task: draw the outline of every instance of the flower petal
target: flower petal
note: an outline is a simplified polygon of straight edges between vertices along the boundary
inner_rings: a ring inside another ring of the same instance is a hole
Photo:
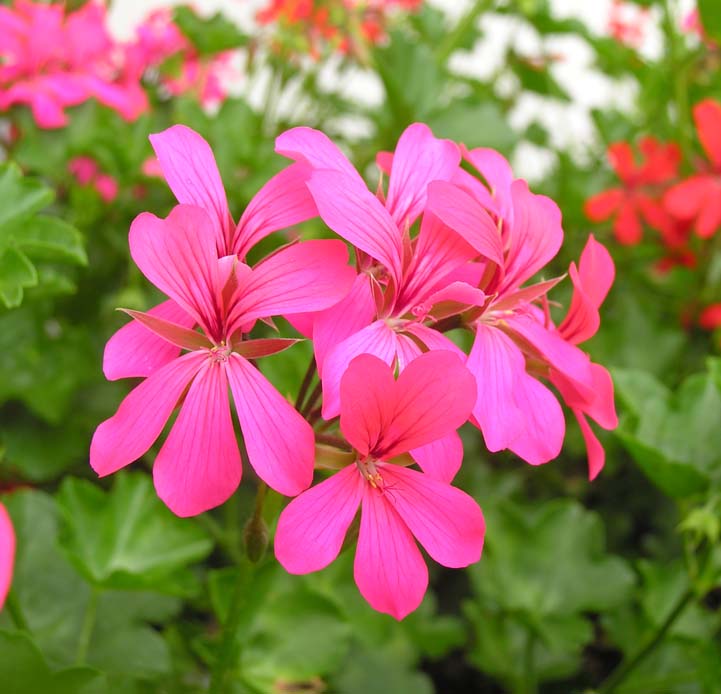
[[[0,611],[2,608],[9,591],[12,579],[14,563],[16,542],[14,530],[9,516],[4,506],[0,503]]]
[[[220,280],[218,258],[207,213],[201,208],[188,205],[177,205],[166,219],[160,219],[149,213],[143,213],[134,219],[130,229],[129,240],[132,258],[146,277],[157,287],[193,316],[211,337],[218,329]]]
[[[452,178],[460,162],[461,156],[459,148],[453,141],[436,138],[428,126],[421,123],[414,123],[405,129],[398,142],[393,157],[386,202],[386,207],[397,224],[401,229],[406,223],[411,226],[423,210],[426,204],[428,184],[436,180],[447,181]]]
[[[340,428],[348,442],[364,456],[374,450],[381,436],[390,424],[394,415],[396,402],[396,384],[391,369],[386,362],[371,354],[361,354],[352,360],[342,377],[340,388],[341,411]]]
[[[296,225],[317,215],[317,209],[306,184],[311,172],[310,167],[302,161],[288,167],[271,178],[258,192],[249,203],[242,215],[235,231],[233,241],[233,252],[243,259],[251,248],[262,239],[275,231]]]
[[[587,451],[589,480],[592,481],[596,478],[603,468],[605,464],[605,452],[600,442],[596,436],[582,412],[574,409],[573,412],[576,417],[583,436]]]
[[[699,139],[709,159],[716,168],[721,167],[721,105],[712,99],[706,99],[695,105],[693,111],[693,115]]]
[[[414,470],[391,465],[383,465],[378,467],[384,480],[384,495],[416,538],[434,560],[444,566],[452,568],[465,567],[480,560],[485,532],[485,523],[480,507],[469,495],[459,489]]]
[[[389,502],[386,496],[366,483],[364,490],[360,528],[354,564],[354,577],[361,594],[375,610],[391,615],[398,620],[402,619],[419,606],[423,599],[428,585],[428,569],[409,529]]]
[[[289,496],[295,496],[309,486],[312,480],[314,459],[314,436],[311,427],[263,375],[250,362],[235,354],[230,354],[228,361],[228,378],[244,439],[249,461],[261,479],[279,493]]]
[[[461,467],[463,455],[463,445],[459,433],[455,431],[450,434],[419,448],[411,449],[410,454],[426,475],[437,480],[450,484]]]
[[[282,566],[291,574],[304,574],[324,568],[338,556],[348,529],[361,503],[365,482],[355,465],[350,465],[327,479],[300,494],[282,511],[278,521],[274,542],[275,555]]]
[[[584,206],[584,212],[588,219],[594,222],[603,222],[610,218],[618,209],[624,197],[624,193],[622,189],[618,188],[613,188],[599,193],[586,200]]]
[[[148,136],[156,154],[165,178],[179,203],[198,206],[202,208],[208,213],[220,254],[227,254],[221,250],[226,244],[226,235],[232,221],[228,207],[227,198],[213,152],[205,139],[192,129],[182,125],[175,125],[165,130]]]
[[[375,451],[379,457],[389,458],[430,443],[451,433],[463,424],[469,417],[476,399],[475,379],[455,353],[448,351],[430,351],[414,359],[401,373],[396,384],[397,397],[394,416],[390,425],[386,427]]]
[[[178,416],[153,465],[153,476],[157,494],[175,514],[182,517],[194,516],[224,503],[236,490],[241,478],[241,461],[230,412],[228,397],[228,385],[224,363],[207,360],[192,382]]]
[[[95,431],[90,448],[90,466],[102,477],[114,472],[137,459],[147,452],[161,432],[187,386],[208,356],[208,352],[191,352],[170,362],[157,370],[132,390],[121,403],[115,415],[101,423]]]
[[[108,381],[132,377],[147,377],[156,370],[179,356],[181,349],[161,338],[137,321],[132,321],[119,329],[108,341],[105,348],[103,360],[103,371]],[[168,300],[148,310],[149,314],[191,329],[196,323],[195,319],[173,301]]]

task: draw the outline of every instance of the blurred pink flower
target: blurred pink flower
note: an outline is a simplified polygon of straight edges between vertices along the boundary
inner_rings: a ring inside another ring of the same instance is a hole
[[[192,516],[221,504],[234,492],[241,478],[241,460],[233,429],[227,394],[230,386],[251,465],[262,479],[278,492],[293,496],[311,484],[314,454],[314,435],[309,425],[248,360],[287,349],[295,340],[244,340],[256,320],[280,314],[324,309],[347,293],[353,275],[345,246],[341,241],[310,241],[282,248],[250,269],[234,255],[218,257],[214,224],[204,209],[191,205],[177,205],[165,220],[144,212],[132,223],[129,240],[132,258],[150,281],[171,298],[148,313],[129,312],[143,330],[121,330],[109,341],[104,367],[114,377],[149,375],[123,401],[115,415],[98,426],[91,443],[90,464],[100,476],[111,474],[145,454],[161,432],[174,409],[182,401],[180,412],[152,467],[158,496],[179,516]],[[198,324],[203,332],[191,329]]]
[[[115,46],[105,26],[105,10],[101,3],[91,1],[76,11],[67,13],[63,5],[50,5],[29,0],[14,0],[12,7],[0,7],[0,112],[16,104],[26,104],[31,107],[36,122],[42,129],[66,126],[67,118],[64,109],[94,98],[119,112],[125,119],[132,120],[147,108],[147,99],[137,80],[125,79],[121,65],[117,64]]]
[[[107,203],[111,202],[117,197],[119,188],[117,180],[109,174],[100,172],[99,166],[93,158],[86,156],[80,156],[72,159],[68,164],[68,170],[73,175],[80,185],[86,186],[90,185],[96,190],[103,201]]]
[[[474,381],[455,352],[435,351],[416,357],[395,381],[390,366],[370,353],[353,358],[341,382],[341,430],[356,452],[356,461],[291,501],[279,518],[275,539],[275,553],[280,563],[291,573],[304,574],[322,569],[336,559],[351,523],[361,505],[361,518],[354,567],[355,580],[362,595],[374,609],[401,619],[420,605],[428,585],[428,570],[414,537],[435,561],[450,568],[466,567],[480,559],[485,529],[482,512],[474,500],[464,492],[423,473],[403,467],[408,461],[393,460],[418,447],[426,447],[448,436],[467,419],[475,399]]]
[[[15,554],[15,536],[13,527],[9,516],[4,506],[0,503],[0,610],[2,608],[10,588],[12,578]]]

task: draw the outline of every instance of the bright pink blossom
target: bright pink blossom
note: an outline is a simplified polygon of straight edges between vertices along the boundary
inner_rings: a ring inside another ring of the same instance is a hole
[[[348,290],[354,276],[347,264],[347,250],[341,241],[309,241],[282,248],[250,269],[233,254],[218,258],[216,224],[202,207],[178,205],[164,221],[146,212],[135,219],[130,232],[130,252],[139,269],[171,299],[145,314],[130,312],[143,329],[114,335],[114,346],[105,356],[105,366],[115,377],[151,374],[124,399],[115,415],[98,426],[91,443],[90,464],[102,476],[111,474],[145,454],[159,436],[176,406],[182,402],[179,414],[156,459],[153,472],[157,493],[178,516],[195,515],[222,503],[234,492],[241,478],[241,462],[230,413],[227,390],[232,392],[250,463],[261,478],[280,493],[294,496],[311,483],[314,457],[314,436],[310,427],[249,360],[284,350],[294,340],[247,340],[245,336],[257,319],[288,313],[321,310],[338,301]],[[190,329],[197,324],[203,332]]]
[[[97,163],[92,157],[84,156],[80,156],[72,159],[68,164],[68,169],[73,175],[80,185],[93,187],[104,202],[109,203],[113,201],[117,196],[119,188],[117,180],[112,176],[106,173],[101,172]]]
[[[392,370],[381,360],[367,353],[353,359],[341,382],[341,430],[356,452],[356,462],[295,498],[280,515],[275,540],[275,553],[280,563],[291,573],[304,574],[324,568],[337,557],[347,531],[360,506],[362,512],[353,574],[361,593],[374,609],[401,619],[420,605],[428,585],[428,571],[414,537],[435,561],[447,567],[463,567],[480,560],[485,528],[482,512],[474,500],[460,490],[420,472],[392,463],[397,456],[447,437],[467,419],[476,396],[474,381],[455,352],[437,351],[421,355],[412,361],[395,381]]]
[[[231,216],[226,195],[212,150],[206,141],[197,133],[186,126],[177,125],[149,137],[159,160],[157,165],[180,203],[200,206],[209,216],[218,257],[236,255],[243,262],[249,250],[259,241],[275,231],[286,228],[315,216],[316,208],[305,184],[311,170],[305,164],[296,164],[288,167],[270,179],[252,199],[236,224]],[[120,329],[109,341],[106,347],[103,367],[106,377],[111,380],[129,377],[148,376],[156,369],[172,360],[177,354],[177,350],[140,323],[134,321]],[[189,328],[194,325],[193,318],[169,300],[149,311],[168,321],[179,323]]]
[[[323,416],[331,419],[340,410],[339,391],[341,378],[353,358],[362,353],[374,354],[389,365],[397,361],[400,370],[425,349],[458,350],[443,334],[429,328],[426,323],[435,306],[452,298],[445,293],[455,280],[462,278],[470,260],[481,255],[493,262],[501,262],[501,244],[490,216],[483,211],[469,238],[463,238],[432,214],[423,214],[427,202],[429,184],[433,181],[447,181],[455,177],[460,160],[460,151],[454,142],[435,138],[427,126],[415,123],[403,132],[393,156],[387,192],[371,193],[356,170],[341,152],[324,134],[309,128],[294,128],[277,138],[276,148],[281,154],[314,167],[308,185],[321,217],[330,228],[355,246],[360,271],[351,293],[337,306],[314,318],[312,328],[316,359],[323,386]],[[410,228],[423,213],[419,234],[411,239]]]
[[[0,503],[0,608],[1,610],[10,588],[12,578],[15,554],[15,536],[13,527],[8,514],[4,506]]]
[[[466,159],[482,174],[490,189],[462,170],[454,183],[433,182],[429,187],[428,209],[468,240],[485,211],[492,214],[504,252],[502,264],[481,263],[480,283],[454,288],[453,298],[469,305],[462,315],[475,332],[475,340],[466,364],[476,378],[478,395],[473,414],[490,452],[508,448],[531,464],[541,464],[558,456],[566,433],[562,409],[552,391],[537,378],[549,378],[573,410],[586,413],[606,428],[616,427],[612,382],[606,371],[574,345],[590,337],[598,328],[598,308],[613,280],[613,264],[606,250],[593,240],[589,241],[580,268],[570,267],[575,293],[569,314],[558,331],[547,314],[536,305],[559,280],[553,279],[525,287],[521,286],[544,267],[557,254],[563,239],[560,210],[549,198],[531,193],[524,181],[514,179],[509,164],[493,150],[478,149],[466,152]],[[590,461],[590,476],[597,475],[599,455],[593,450]]]
[[[0,112],[16,104],[27,104],[31,108],[37,124],[43,128],[63,127],[67,122],[65,107],[79,104],[93,97],[130,121],[147,108],[147,98],[137,79],[127,79],[118,61],[114,43],[105,26],[105,8],[98,2],[90,2],[73,12],[67,12],[62,5],[16,0],[11,7],[0,6]]]

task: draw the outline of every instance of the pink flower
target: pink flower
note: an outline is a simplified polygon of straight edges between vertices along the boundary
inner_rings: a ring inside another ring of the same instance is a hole
[[[613,279],[613,265],[607,252],[593,239],[587,246],[580,269],[570,268],[576,292],[567,319],[557,331],[547,314],[536,305],[559,280],[553,279],[526,287],[520,286],[544,267],[556,254],[563,240],[560,211],[549,198],[531,193],[524,181],[514,179],[508,163],[493,150],[479,149],[464,153],[468,161],[479,170],[491,189],[464,171],[459,171],[455,184],[439,182],[430,184],[428,209],[468,240],[485,212],[492,213],[504,250],[503,264],[482,264],[481,282],[455,293],[468,304],[463,317],[475,332],[475,339],[466,365],[476,378],[478,395],[473,414],[490,452],[508,448],[531,464],[538,465],[558,456],[565,436],[565,419],[554,394],[537,377],[548,377],[574,411],[585,412],[606,428],[614,428],[617,422],[613,403],[613,388],[609,374],[575,346],[598,330],[598,308]],[[600,471],[598,449],[590,444],[590,478]],[[578,418],[588,442],[592,440],[584,418]]]
[[[176,125],[160,133],[149,136],[156,153],[159,168],[180,203],[200,206],[209,217],[218,257],[236,255],[241,262],[256,243],[275,231],[294,225],[315,216],[316,208],[305,184],[311,170],[304,164],[293,164],[270,179],[252,199],[236,225],[230,213],[227,199],[213,153],[207,142],[197,133],[186,126]],[[107,343],[103,365],[105,376],[110,380],[129,377],[147,376],[176,357],[178,351],[139,322],[132,322],[119,330]],[[196,321],[171,300],[149,311],[191,329]],[[331,288],[334,296],[338,288]]]
[[[475,227],[469,243],[430,213],[423,214],[418,236],[411,240],[410,229],[426,208],[429,184],[435,180],[447,181],[455,176],[460,160],[460,151],[453,141],[436,139],[426,125],[414,123],[401,134],[392,162],[387,194],[372,194],[350,162],[324,134],[309,128],[295,128],[281,135],[277,141],[276,151],[314,167],[308,185],[321,217],[329,227],[356,247],[360,272],[350,294],[337,306],[312,319],[312,331],[316,358],[323,385],[323,418],[333,418],[340,410],[339,392],[341,377],[354,357],[363,353],[374,354],[389,365],[397,361],[400,369],[425,349],[458,350],[451,341],[425,324],[436,305],[449,299],[443,292],[472,267],[467,263],[480,254],[494,262],[502,262],[502,247],[490,216],[484,212],[486,226]]]
[[[101,173],[98,164],[93,158],[86,156],[80,156],[72,159],[68,164],[68,169],[73,175],[80,185],[90,185],[95,189],[104,202],[109,203],[113,201],[117,196],[119,187],[116,179],[110,175],[105,173]]]
[[[348,291],[353,274],[347,263],[347,250],[341,241],[311,241],[282,248],[251,269],[232,255],[219,258],[216,247],[216,226],[203,208],[179,204],[164,221],[146,212],[135,219],[129,232],[132,259],[151,282],[171,298],[148,313],[129,312],[144,329],[116,333],[110,358],[106,349],[106,367],[115,377],[149,375],[123,401],[115,415],[98,426],[91,443],[90,464],[100,476],[111,474],[145,454],[159,436],[175,407],[182,402],[178,416],[154,463],[153,472],[157,493],[178,516],[195,515],[222,503],[234,492],[241,478],[241,461],[233,429],[227,393],[231,390],[251,465],[262,479],[282,494],[295,495],[311,484],[314,455],[314,436],[310,427],[249,360],[278,352],[293,344],[293,340],[247,340],[245,336],[257,319],[287,313],[320,310],[338,301]],[[197,323],[203,332],[191,329]]]
[[[10,588],[12,578],[15,552],[15,536],[12,524],[8,514],[4,506],[0,503],[0,608],[1,610]]]
[[[130,121],[147,108],[147,99],[137,80],[127,80],[115,59],[114,44],[105,26],[105,9],[99,2],[90,2],[74,12],[66,13],[64,6],[16,0],[11,8],[0,6],[0,112],[16,104],[26,104],[31,107],[37,124],[43,128],[57,128],[67,124],[66,107],[76,105],[94,97]]]
[[[354,358],[341,382],[341,431],[355,450],[356,461],[294,499],[280,515],[275,540],[276,558],[290,573],[303,574],[322,569],[337,557],[349,526],[361,505],[361,519],[354,568],[355,579],[360,591],[373,608],[401,619],[419,606],[428,585],[428,571],[414,537],[435,561],[447,567],[463,567],[480,560],[485,528],[483,516],[476,502],[464,492],[425,474],[402,466],[408,462],[393,460],[416,448],[426,446],[449,435],[467,419],[475,398],[474,381],[456,354],[444,351],[426,353],[413,360],[394,382],[392,370],[379,358],[366,354]]]

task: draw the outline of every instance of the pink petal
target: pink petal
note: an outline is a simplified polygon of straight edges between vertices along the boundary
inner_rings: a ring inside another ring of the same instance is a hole
[[[274,542],[275,555],[282,566],[291,574],[304,574],[322,569],[328,565],[338,556],[348,529],[361,503],[365,482],[355,465],[351,465],[300,494],[282,512],[278,521]]]
[[[2,608],[9,591],[12,579],[14,563],[16,542],[14,530],[9,516],[4,506],[0,503],[0,611]]]
[[[400,307],[411,306],[416,303],[423,302],[435,288],[447,286],[447,276],[477,255],[476,251],[454,231],[442,222],[432,213],[426,212],[423,217],[411,263],[405,274],[404,285],[395,305]]]
[[[230,412],[228,397],[228,384],[224,363],[207,360],[193,381],[175,422],[152,467],[157,494],[175,514],[182,517],[194,516],[224,503],[236,490],[241,478],[241,461]]]
[[[514,178],[510,164],[501,154],[491,148],[478,148],[464,151],[464,159],[471,163],[481,174],[486,181],[494,197],[498,211],[501,217],[511,223],[513,222],[513,207],[511,189]]]
[[[122,402],[115,415],[101,423],[95,431],[90,448],[90,466],[101,476],[106,476],[129,464],[146,453],[158,437],[188,384],[208,358],[208,352],[191,352],[170,362],[157,370],[130,392]]]
[[[494,327],[479,323],[476,327],[476,337],[467,361],[467,368],[474,374],[478,391],[473,414],[483,435],[486,446],[492,453],[509,447],[522,431],[523,416],[515,402],[514,395],[516,385],[525,374],[525,361],[519,348],[505,333]]]
[[[447,181],[452,178],[460,162],[461,157],[459,147],[450,140],[444,140],[434,137],[429,127],[420,123],[415,123],[406,128],[399,140],[393,158],[386,202],[386,206],[398,226],[402,228],[406,223],[412,225],[426,205],[428,183],[437,180]]]
[[[310,426],[261,373],[252,364],[236,354],[230,354],[228,361],[228,378],[250,463],[260,478],[276,491],[287,496],[295,496],[308,487],[312,482],[314,459],[314,435]]]
[[[517,404],[523,415],[523,431],[508,447],[513,452],[531,465],[543,464],[557,457],[561,450],[565,434],[565,421],[563,412],[556,398],[550,390],[530,375],[525,374],[516,384],[514,394]]]
[[[365,188],[365,183],[354,167],[337,146],[323,132],[304,126],[293,128],[276,137],[275,152],[294,160],[307,162],[314,169],[324,169],[333,170],[348,176],[358,184]]]
[[[462,568],[480,560],[485,531],[485,524],[482,512],[475,500],[459,489],[414,470],[391,465],[383,465],[378,468],[384,480],[383,494],[416,538],[434,560],[445,567]]]
[[[465,361],[466,356],[458,346],[443,334],[432,328],[419,323],[409,323],[403,328],[403,332],[412,334],[426,346],[430,350],[441,351],[450,351],[456,354],[461,360]]]
[[[311,240],[285,247],[259,263],[245,277],[238,290],[238,298],[228,318],[228,329],[231,333],[239,323],[246,323],[256,319],[279,315],[322,310],[335,304],[346,296],[356,276],[355,272],[348,264],[348,250],[344,243],[338,240]]]
[[[463,455],[463,446],[462,441],[458,433],[455,431],[431,443],[411,450],[410,454],[426,475],[434,479],[450,484],[461,467]]]
[[[159,337],[137,321],[131,321],[116,332],[108,341],[105,348],[103,360],[103,372],[108,380],[133,377],[147,377],[156,370],[174,359],[180,354],[180,349],[174,345]],[[195,324],[195,319],[170,299],[148,310],[149,314],[191,329]]]
[[[579,267],[579,277],[586,293],[597,308],[603,303],[615,279],[615,267],[612,257],[606,248],[596,240],[591,233],[580,258]]]
[[[396,407],[396,384],[390,367],[382,360],[371,354],[361,354],[352,360],[342,377],[340,388],[341,411],[340,428],[349,443],[364,456],[374,450],[381,436],[391,423]]]
[[[561,225],[561,214],[556,204],[547,197],[531,194],[525,181],[518,180],[513,182],[511,189],[513,205],[513,223],[509,231],[510,246],[507,256],[506,273],[502,285],[502,290],[515,289],[546,265],[557,253],[563,241],[563,231]]]
[[[614,386],[609,371],[599,364],[591,363],[591,368],[594,386],[592,393],[579,393],[575,383],[562,374],[555,370],[551,370],[550,379],[554,386],[558,389],[566,403],[573,409],[580,410],[593,419],[605,429],[610,430],[615,429],[618,425],[618,419],[615,408],[614,397]]]
[[[342,300],[330,308],[316,314],[313,324],[313,339],[316,363],[319,375],[323,376],[323,366],[327,355],[331,349],[344,340],[372,323],[376,315],[376,307],[370,287],[370,278],[365,272],[356,276],[350,291]]]
[[[249,203],[242,215],[235,231],[233,242],[233,252],[243,259],[251,248],[262,239],[275,231],[296,225],[317,215],[317,210],[306,184],[311,172],[310,167],[302,161],[288,167],[271,178],[258,192]]]
[[[469,419],[476,397],[476,388],[473,376],[454,352],[432,351],[423,354],[410,363],[402,372],[397,380],[395,414],[392,422],[384,431],[375,451],[380,457],[389,458],[430,443],[451,433]]]
[[[712,99],[708,98],[695,105],[693,109],[693,115],[699,139],[705,152],[710,160],[716,168],[721,167],[721,105]]]
[[[562,338],[573,344],[581,343],[595,335],[600,326],[600,314],[591,297],[586,293],[577,269],[575,263],[570,264],[569,273],[574,289],[569,309],[563,321],[559,326],[558,331]]]
[[[428,186],[428,210],[453,229],[482,256],[499,265],[503,265],[503,251],[500,232],[488,213],[471,195],[461,188],[451,183],[443,181],[435,181]]]
[[[203,209],[188,205],[177,205],[164,221],[148,213],[143,213],[134,219],[130,229],[129,240],[132,258],[146,277],[196,319],[210,337],[215,337],[220,328],[218,323],[220,312],[218,295],[220,284],[218,259],[210,225],[210,219]]]
[[[401,233],[388,212],[377,198],[365,187],[352,178],[333,171],[321,170],[313,173],[308,186],[317,205],[319,214],[325,223],[339,235],[383,264],[390,272],[398,285],[401,275],[401,260],[402,256]]]
[[[166,180],[179,203],[202,207],[209,215],[215,239],[219,249],[225,248],[226,242],[226,235],[231,222],[226,195],[213,153],[209,145],[198,133],[183,125],[175,125],[165,130],[148,136],[156,154]],[[227,250],[219,254],[226,254]]]
[[[605,452],[601,444],[583,414],[583,413],[577,410],[572,410],[577,420],[583,436],[587,451],[588,463],[589,481],[593,481],[601,471],[605,464]]]
[[[399,620],[417,608],[423,599],[428,585],[428,570],[410,531],[391,504],[386,495],[366,484],[364,490],[360,528],[354,566],[354,577],[361,594],[375,610],[389,614]]]
[[[708,196],[704,204],[699,213],[695,226],[696,233],[700,238],[705,239],[712,237],[721,226],[721,186],[717,186],[715,194]]]
[[[396,335],[388,326],[384,320],[374,322],[336,345],[328,354],[324,362],[322,382],[323,390],[323,408],[322,415],[324,419],[330,419],[338,415],[341,409],[340,392],[341,379],[351,361],[358,355],[366,353],[377,356],[388,365],[392,364],[396,354]]]

